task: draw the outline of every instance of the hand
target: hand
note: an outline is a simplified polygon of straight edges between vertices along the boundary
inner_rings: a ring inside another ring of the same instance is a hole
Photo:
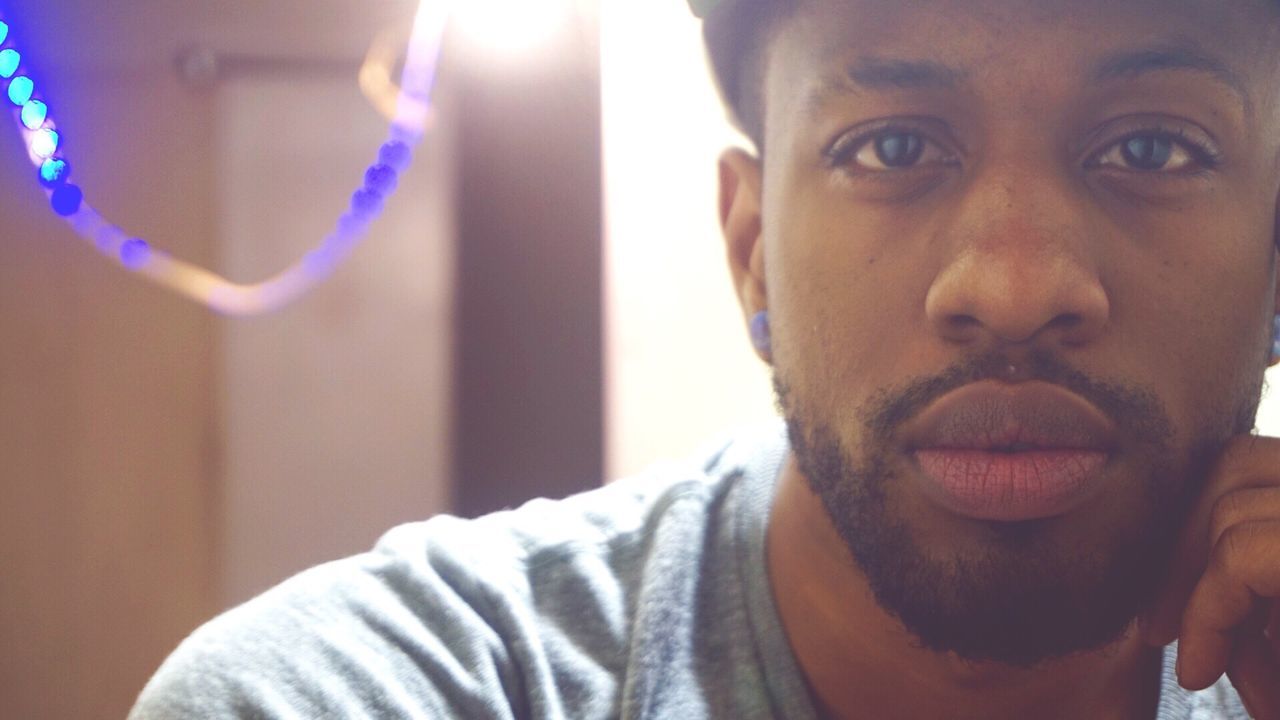
[[[1280,720],[1280,438],[1240,436],[1230,439],[1214,466],[1207,484],[1185,527],[1167,582],[1152,609],[1140,621],[1145,641],[1159,647],[1179,639],[1178,679],[1183,686],[1196,691],[1212,685],[1225,671],[1256,720]]]

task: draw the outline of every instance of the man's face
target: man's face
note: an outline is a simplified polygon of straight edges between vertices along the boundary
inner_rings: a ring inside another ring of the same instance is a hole
[[[761,253],[778,386],[800,464],[880,601],[929,647],[973,658],[1025,664],[1103,645],[1124,630],[1151,593],[1185,512],[1219,443],[1252,427],[1276,309],[1274,244],[1280,169],[1280,11],[1271,0],[839,0],[811,0],[779,28],[767,67]]]

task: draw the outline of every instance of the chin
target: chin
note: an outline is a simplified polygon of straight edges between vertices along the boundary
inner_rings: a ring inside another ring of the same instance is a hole
[[[979,521],[967,518],[923,527],[916,512],[905,518],[894,512],[890,494],[860,492],[846,483],[830,485],[810,481],[881,607],[900,622],[923,649],[952,654],[969,662],[989,662],[1024,668],[1078,654],[1106,649],[1124,636],[1139,611],[1150,602],[1161,579],[1176,537],[1178,525],[1162,521],[1158,504],[1137,523],[1101,527],[1097,521],[1071,515],[1016,522]],[[883,480],[891,487],[896,476],[887,473]]]
[[[799,467],[851,554],[880,607],[899,621],[920,647],[973,662],[991,662],[1021,668],[1109,647],[1125,635],[1139,611],[1151,601],[1164,573],[1185,513],[1185,500],[1175,468],[1148,463],[1142,476],[1111,479],[1130,488],[1126,499],[1104,498],[1060,515],[1009,522],[974,519],[949,512],[912,489],[909,465],[890,462],[888,452],[852,456],[828,430],[790,418],[787,425]]]

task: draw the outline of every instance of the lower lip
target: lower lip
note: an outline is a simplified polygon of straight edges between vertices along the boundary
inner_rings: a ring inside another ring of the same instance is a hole
[[[1094,450],[1068,449],[1052,449],[1007,453],[965,449],[927,449],[915,451],[915,458],[925,477],[929,494],[937,501],[957,514],[980,520],[1013,522],[1044,518],[1065,514],[1089,496],[1100,481],[1100,471],[1107,461],[1107,453]]]

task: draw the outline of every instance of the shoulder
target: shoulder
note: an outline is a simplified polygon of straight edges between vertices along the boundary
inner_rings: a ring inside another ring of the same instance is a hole
[[[145,688],[130,718],[351,716],[502,718],[553,715],[571,710],[578,717],[608,716],[620,691],[637,588],[661,530],[675,526],[695,533],[728,480],[726,473],[714,472],[720,451],[691,462],[667,465],[588,493],[558,501],[535,500],[519,508],[468,521],[445,516],[392,529],[367,553],[313,568],[204,625],[179,646]]]

